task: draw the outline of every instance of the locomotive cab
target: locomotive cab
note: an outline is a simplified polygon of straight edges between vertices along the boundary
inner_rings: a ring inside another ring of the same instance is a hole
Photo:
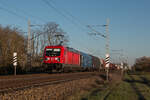
[[[45,53],[45,61],[47,61],[51,63],[59,63],[60,61],[61,48],[46,48]]]
[[[63,57],[64,53],[63,55],[63,51],[64,51],[62,46],[47,46],[46,48],[45,46],[44,55],[44,64],[48,69],[49,70],[57,70],[57,71],[61,69],[62,69]]]

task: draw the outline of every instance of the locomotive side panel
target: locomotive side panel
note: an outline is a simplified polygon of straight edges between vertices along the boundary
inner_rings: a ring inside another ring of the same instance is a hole
[[[73,64],[76,65],[80,66],[80,54],[74,53],[73,54],[72,58],[73,56]]]
[[[76,52],[72,51],[71,50],[66,48],[65,50],[66,54],[65,52],[65,58],[64,56],[65,60],[65,64],[73,65],[76,66],[74,65],[79,66],[80,66],[80,54]]]

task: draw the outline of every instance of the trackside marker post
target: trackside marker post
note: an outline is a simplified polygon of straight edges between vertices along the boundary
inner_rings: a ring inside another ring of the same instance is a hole
[[[121,76],[123,80],[124,70],[124,65],[122,61],[121,64]]]
[[[17,53],[15,51],[13,54],[13,61],[14,71],[14,75],[16,75],[16,71],[17,63]]]
[[[105,63],[106,63],[105,68],[106,66],[106,79],[108,82],[109,78],[109,66],[110,62],[109,61],[110,57],[109,54],[104,55],[106,56]]]

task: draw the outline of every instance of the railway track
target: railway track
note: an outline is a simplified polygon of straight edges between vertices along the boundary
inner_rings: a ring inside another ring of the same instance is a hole
[[[0,82],[0,94],[8,93],[10,92],[22,90],[35,87],[39,87],[47,85],[57,84],[70,81],[82,79],[92,77],[96,75],[99,75],[99,73],[91,72],[84,72],[82,73],[76,73],[62,74],[50,75],[34,77],[28,77],[26,78],[25,76],[21,78],[15,78],[1,79]]]

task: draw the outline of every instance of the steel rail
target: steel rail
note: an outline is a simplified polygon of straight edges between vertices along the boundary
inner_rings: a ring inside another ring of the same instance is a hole
[[[62,76],[64,74],[52,74],[48,76],[35,76],[37,77],[33,76],[33,77],[28,76],[28,78],[23,77],[19,78],[13,78],[13,77],[9,79],[0,79],[0,82],[11,81],[25,80],[39,79],[44,78],[55,77],[59,77],[57,76],[53,76],[56,75],[61,75]],[[83,74],[90,74],[88,73],[73,73],[74,75]],[[63,76],[67,76],[71,74],[66,74]],[[91,72],[91,74],[92,74],[92,73]]]

